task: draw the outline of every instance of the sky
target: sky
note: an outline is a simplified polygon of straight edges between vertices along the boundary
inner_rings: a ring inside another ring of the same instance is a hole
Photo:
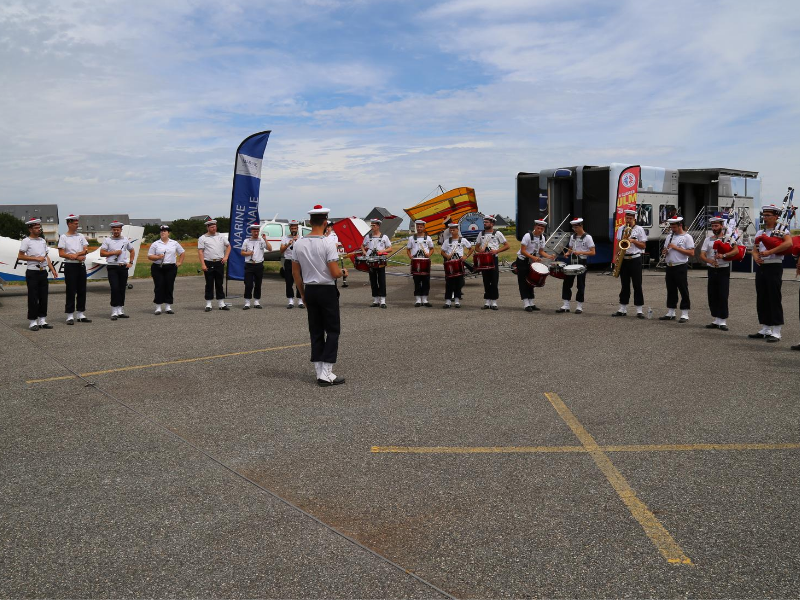
[[[436,3],[413,0],[225,0],[118,1],[114,0],[4,0],[0,5],[0,203],[57,203],[62,214],[128,213],[132,218],[176,219],[198,214],[229,215],[236,146],[251,133],[272,130],[262,172],[260,216],[300,218],[317,202],[330,207],[334,216],[364,215],[375,205],[397,213],[433,195],[436,188],[474,187],[481,212],[514,216],[516,173],[564,166],[618,162],[674,168],[727,167],[761,172],[764,201],[780,203],[788,185],[800,186],[800,1],[655,1],[448,0]]]

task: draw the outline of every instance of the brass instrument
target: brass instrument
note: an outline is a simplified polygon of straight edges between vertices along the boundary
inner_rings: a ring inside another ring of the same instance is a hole
[[[622,263],[625,254],[630,247],[631,243],[629,239],[633,228],[630,226],[625,226],[621,238],[618,242],[618,250],[613,271],[613,276],[617,278],[621,275],[620,274]]]

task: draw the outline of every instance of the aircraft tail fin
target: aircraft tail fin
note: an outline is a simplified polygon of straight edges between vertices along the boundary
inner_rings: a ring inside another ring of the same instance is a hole
[[[129,225],[124,225],[122,231],[122,235],[130,239],[134,247],[134,260],[129,270],[128,276],[133,277],[136,265],[140,257],[140,248],[143,240],[144,232],[144,227]]]

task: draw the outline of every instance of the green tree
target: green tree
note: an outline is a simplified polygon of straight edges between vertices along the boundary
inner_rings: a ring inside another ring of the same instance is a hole
[[[230,233],[230,217],[224,217],[220,216],[214,218],[217,222],[217,228],[218,232],[223,233]]]
[[[4,213],[0,212],[0,236],[16,239],[20,239],[27,234],[27,227],[24,221],[8,213]]]

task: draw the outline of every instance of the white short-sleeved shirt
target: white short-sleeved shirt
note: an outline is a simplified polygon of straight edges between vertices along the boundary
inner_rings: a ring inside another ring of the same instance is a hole
[[[260,237],[256,239],[248,238],[243,240],[240,250],[248,252],[253,252],[253,254],[245,257],[245,262],[250,263],[262,263],[264,260],[264,255],[267,250],[266,241]]]
[[[330,272],[328,264],[339,260],[336,244],[330,238],[322,236],[308,236],[297,240],[294,244],[294,255],[293,262],[301,265],[303,285],[334,285],[335,281]]]
[[[207,233],[198,238],[198,249],[202,249],[204,253],[204,260],[214,261],[223,259],[225,255],[225,249],[230,245],[229,240],[218,233],[211,235]]]
[[[119,238],[110,237],[106,237],[101,245],[101,249],[110,252],[122,250],[121,254],[106,257],[107,265],[123,265],[128,263],[130,259],[130,252],[135,248],[128,238],[124,236],[120,236]]]
[[[762,256],[762,260],[767,264],[778,263],[782,263],[784,256],[776,254],[770,254],[772,255]],[[773,233],[774,229],[767,230],[760,230],[756,233],[756,237],[761,236],[769,237]],[[758,251],[761,252],[768,250],[768,249],[763,243],[759,241],[758,247]]]
[[[88,246],[88,242],[82,233],[76,233],[73,235],[67,234],[63,234],[59,237],[59,241],[57,247],[69,254],[78,253]],[[82,261],[74,259],[64,259],[64,263],[81,263]]]
[[[442,251],[447,254],[453,253],[451,259],[462,258],[465,250],[471,248],[472,244],[469,240],[460,237],[458,240],[447,239],[442,246]]]
[[[293,242],[292,237],[284,236],[281,240],[281,246],[288,245],[284,251],[283,256],[285,260],[293,260],[293,248],[295,243],[301,239],[302,239],[302,235],[298,234],[297,240]]]
[[[695,247],[694,241],[691,235],[687,233],[679,234],[675,234],[669,233],[665,242],[668,244],[673,244],[680,248],[687,250],[696,248]],[[667,250],[666,259],[665,259],[667,263],[674,263],[683,264],[688,263],[690,257],[673,249]]]
[[[374,238],[371,234],[367,234],[364,239],[362,245],[367,247],[368,250],[373,254],[386,251],[391,248],[391,242],[387,235],[380,235]]]
[[[148,251],[148,255],[164,255],[164,259],[154,261],[154,264],[177,264],[177,255],[181,255],[185,252],[181,245],[175,240],[169,239],[165,242],[159,239],[152,243]]]
[[[544,249],[546,240],[543,234],[540,236],[534,236],[529,232],[524,235],[521,242],[521,247],[525,248],[529,254],[537,256],[540,250]],[[527,260],[527,258],[520,250],[517,255],[521,260]]]
[[[48,248],[46,240],[42,237],[34,238],[26,237],[22,240],[19,251],[28,256],[37,257],[43,257],[48,255]],[[27,270],[43,270],[48,268],[47,261],[39,262],[27,261]]]
[[[570,249],[581,252],[589,251],[595,247],[592,236],[585,232],[583,236],[577,236],[574,234],[571,235],[568,245]],[[586,260],[589,258],[585,255],[578,255],[574,257],[579,260]]]
[[[647,234],[641,226],[635,225],[632,229],[629,239],[641,242],[647,242],[648,238]],[[630,243],[630,246],[626,252],[626,255],[631,256],[637,256],[643,253],[645,251]],[[621,240],[625,225],[618,227],[616,238],[617,240]]]
[[[705,239],[701,247],[701,251],[705,253],[706,257],[710,260],[717,260],[718,266],[722,267],[729,266],[732,262],[718,257],[717,252],[713,246],[716,241],[722,241],[724,237],[724,232],[718,239],[713,234]]]
[[[412,257],[425,256],[420,252],[426,248],[429,254],[435,247],[434,243],[431,237],[426,234],[420,237],[416,235],[411,236],[408,241],[407,246],[411,253]]]
[[[332,229],[329,234],[326,236],[330,239],[332,239],[337,246],[337,248],[339,244],[339,240],[337,235]]]
[[[500,231],[494,231],[488,234],[484,232],[481,232],[476,239],[475,243],[476,247],[480,249],[485,244],[486,250],[497,250],[506,243],[506,238]]]

